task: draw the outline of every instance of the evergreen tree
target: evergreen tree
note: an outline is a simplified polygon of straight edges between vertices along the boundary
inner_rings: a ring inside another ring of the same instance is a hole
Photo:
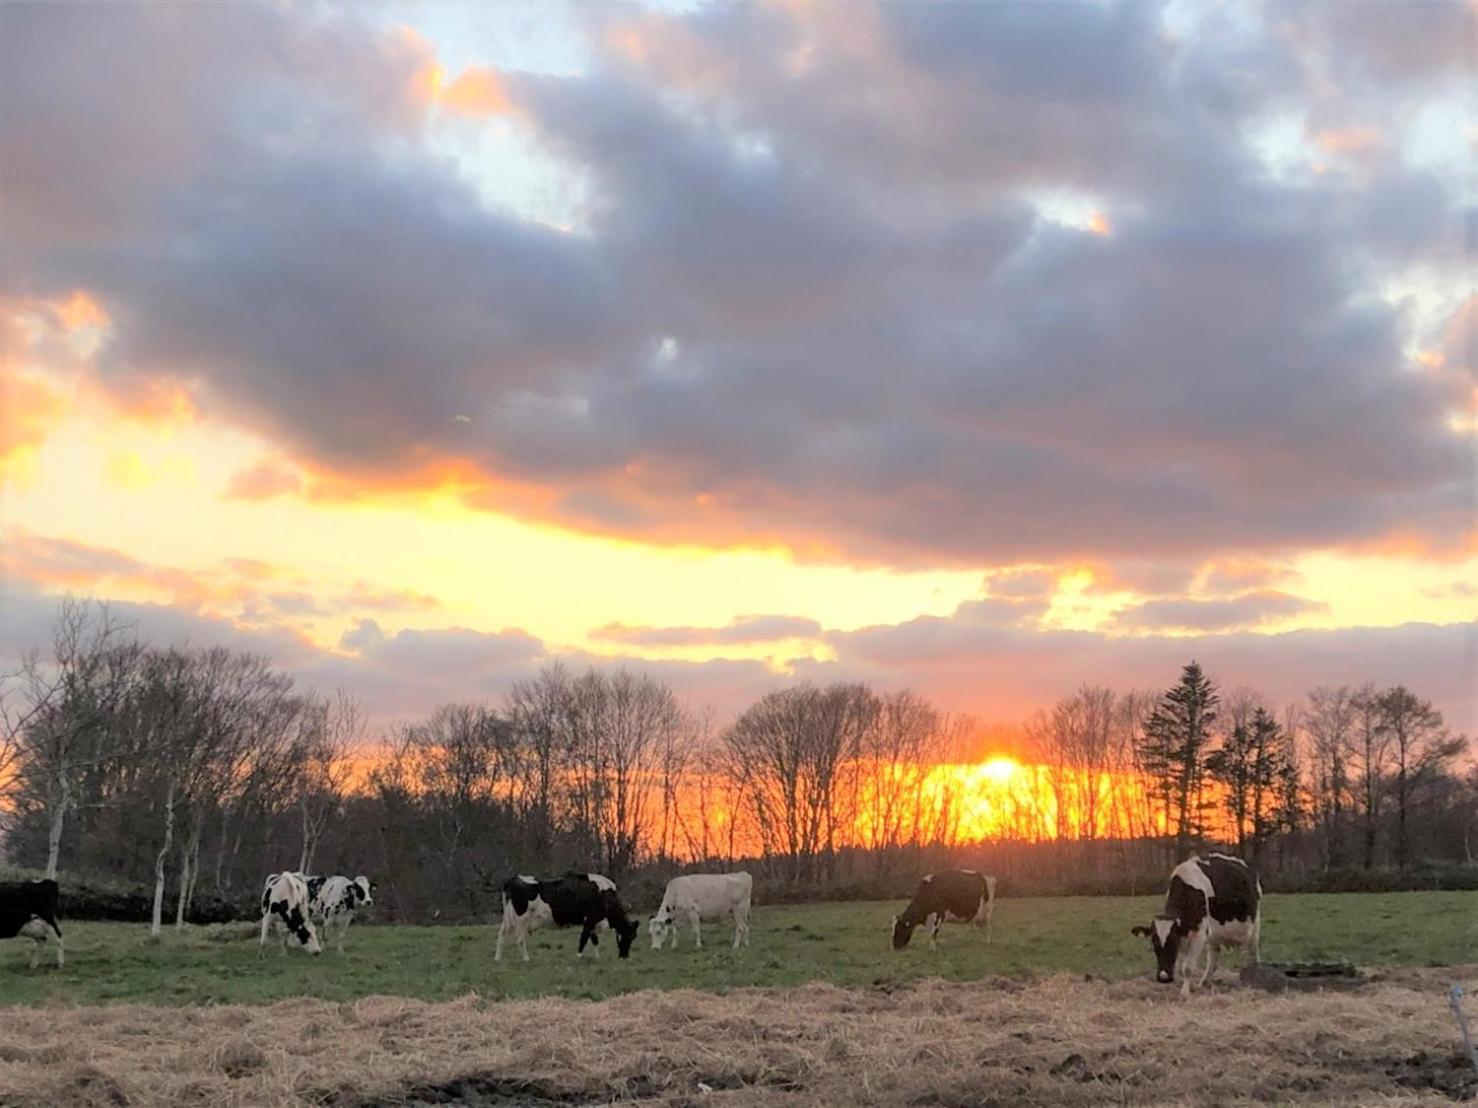
[[[1277,824],[1280,778],[1287,760],[1287,742],[1281,727],[1265,707],[1258,706],[1248,723],[1238,725],[1206,759],[1207,774],[1226,789],[1224,803],[1234,825],[1238,852],[1249,861],[1255,861]]]
[[[1215,686],[1196,662],[1184,666],[1180,682],[1163,695],[1145,726],[1142,739],[1141,762],[1155,789],[1167,799],[1168,815],[1174,822],[1176,856],[1184,857],[1203,832],[1202,797],[1207,774],[1206,756],[1211,724],[1215,721],[1219,695]]]

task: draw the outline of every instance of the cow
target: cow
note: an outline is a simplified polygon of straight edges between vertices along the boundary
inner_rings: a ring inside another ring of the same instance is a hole
[[[702,947],[700,922],[701,918],[716,919],[731,915],[734,923],[733,948],[748,944],[748,918],[751,906],[752,878],[746,871],[724,874],[692,874],[675,877],[667,885],[659,908],[648,924],[653,949],[661,949],[670,934],[673,949],[677,948],[679,927],[686,922],[691,924],[696,946]]]
[[[49,938],[55,938],[58,968],[64,967],[64,943],[58,920],[59,898],[59,885],[54,879],[44,879],[33,881],[0,883],[0,939],[22,937],[34,940],[30,965],[33,970],[38,966],[41,949]]]
[[[282,950],[286,952],[288,935],[295,937],[299,945],[315,956],[321,953],[321,946],[311,920],[311,900],[307,880],[300,873],[284,872],[271,875],[265,880],[261,902],[263,915],[261,925],[259,953],[264,951],[270,929],[275,928],[282,932]]]
[[[1244,946],[1251,964],[1256,965],[1259,957],[1261,884],[1256,873],[1240,858],[1214,852],[1202,857],[1193,856],[1173,869],[1163,911],[1147,927],[1134,926],[1130,933],[1149,938],[1157,961],[1157,980],[1165,985],[1180,979],[1182,997],[1188,997],[1192,989],[1191,979],[1204,949],[1208,959],[1196,987],[1203,986],[1215,970],[1218,947]]]
[[[309,879],[310,916],[321,925],[322,941],[325,945],[336,930],[338,935],[337,949],[342,953],[345,936],[358,910],[372,906],[375,886],[366,876],[360,875],[353,879],[340,875],[331,877]]]
[[[946,918],[970,921],[979,929],[983,924],[989,944],[991,940],[991,923],[995,898],[996,878],[967,869],[942,871],[922,877],[910,903],[902,914],[892,917],[892,947],[900,950],[909,943],[913,930],[924,922],[930,922],[930,945],[936,948],[939,929]]]
[[[549,925],[560,927],[581,925],[578,953],[583,956],[587,944],[592,944],[598,957],[597,928],[607,925],[616,932],[619,958],[627,958],[639,927],[628,915],[620,902],[614,883],[602,875],[571,872],[559,877],[543,879],[522,875],[511,878],[503,884],[503,915],[495,949],[494,961],[500,961],[505,939],[511,935],[517,943],[524,961],[528,961],[527,936],[531,929]]]

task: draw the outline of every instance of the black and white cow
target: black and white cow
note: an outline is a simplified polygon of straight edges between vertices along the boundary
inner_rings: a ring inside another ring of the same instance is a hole
[[[626,959],[639,928],[621,905],[614,883],[600,874],[569,873],[563,876],[545,879],[522,875],[511,878],[503,885],[503,915],[495,949],[495,961],[500,961],[505,938],[511,935],[517,943],[524,961],[528,961],[527,937],[530,930],[543,926],[567,927],[581,925],[578,953],[583,956],[587,943],[593,946],[598,957],[597,928],[607,925],[616,932],[619,956]]]
[[[33,939],[35,944],[32,949],[31,968],[36,968],[41,950],[48,938],[54,938],[57,945],[57,967],[64,967],[64,945],[58,920],[59,900],[59,886],[55,880],[45,879],[34,881],[0,883],[0,939],[20,937]]]
[[[310,898],[310,915],[321,924],[322,942],[326,945],[336,930],[338,934],[337,950],[342,953],[345,936],[358,910],[372,906],[375,886],[366,876],[360,875],[352,879],[339,874],[328,878],[308,878]]]
[[[995,895],[996,878],[970,870],[947,870],[927,875],[921,880],[910,903],[902,914],[892,917],[892,944],[895,950],[908,945],[914,928],[930,921],[930,944],[936,947],[938,931],[946,918],[973,922],[977,929],[983,925],[989,942]]]
[[[307,880],[300,873],[284,872],[271,875],[265,880],[261,903],[263,912],[260,936],[260,950],[264,951],[270,929],[274,928],[282,932],[282,950],[286,951],[288,935],[292,935],[303,948],[313,955],[320,954],[322,948],[311,920],[311,899]]]
[[[1215,970],[1217,949],[1223,946],[1245,946],[1250,963],[1256,965],[1259,957],[1261,884],[1255,872],[1240,858],[1212,852],[1204,857],[1193,857],[1177,866],[1172,872],[1163,911],[1147,927],[1135,926],[1131,933],[1149,938],[1157,960],[1157,980],[1164,984],[1180,979],[1182,996],[1188,996],[1192,988],[1191,978],[1202,955],[1206,952],[1206,966],[1196,985],[1203,985]]]

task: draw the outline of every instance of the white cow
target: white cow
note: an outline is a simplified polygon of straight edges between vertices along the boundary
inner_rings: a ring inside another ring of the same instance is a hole
[[[748,918],[751,906],[753,878],[746,871],[724,874],[690,874],[673,878],[667,885],[661,905],[649,924],[653,949],[660,949],[670,934],[673,941],[673,950],[677,948],[679,926],[685,922],[691,923],[696,946],[702,948],[700,919],[719,919],[730,915],[734,923],[733,949],[748,944],[749,931]]]

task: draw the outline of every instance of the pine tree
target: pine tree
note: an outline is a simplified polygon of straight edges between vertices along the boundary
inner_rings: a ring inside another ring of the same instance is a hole
[[[1248,861],[1256,861],[1267,839],[1277,828],[1277,797],[1288,745],[1282,729],[1266,708],[1258,706],[1249,722],[1236,727],[1206,759],[1207,773],[1226,788],[1224,803],[1235,827],[1238,850]]]
[[[1140,754],[1142,766],[1150,778],[1150,783],[1166,800],[1175,828],[1175,846],[1177,857],[1184,857],[1203,832],[1203,816],[1201,803],[1206,777],[1206,750],[1220,697],[1215,687],[1196,662],[1184,666],[1180,682],[1163,695],[1145,726]]]

